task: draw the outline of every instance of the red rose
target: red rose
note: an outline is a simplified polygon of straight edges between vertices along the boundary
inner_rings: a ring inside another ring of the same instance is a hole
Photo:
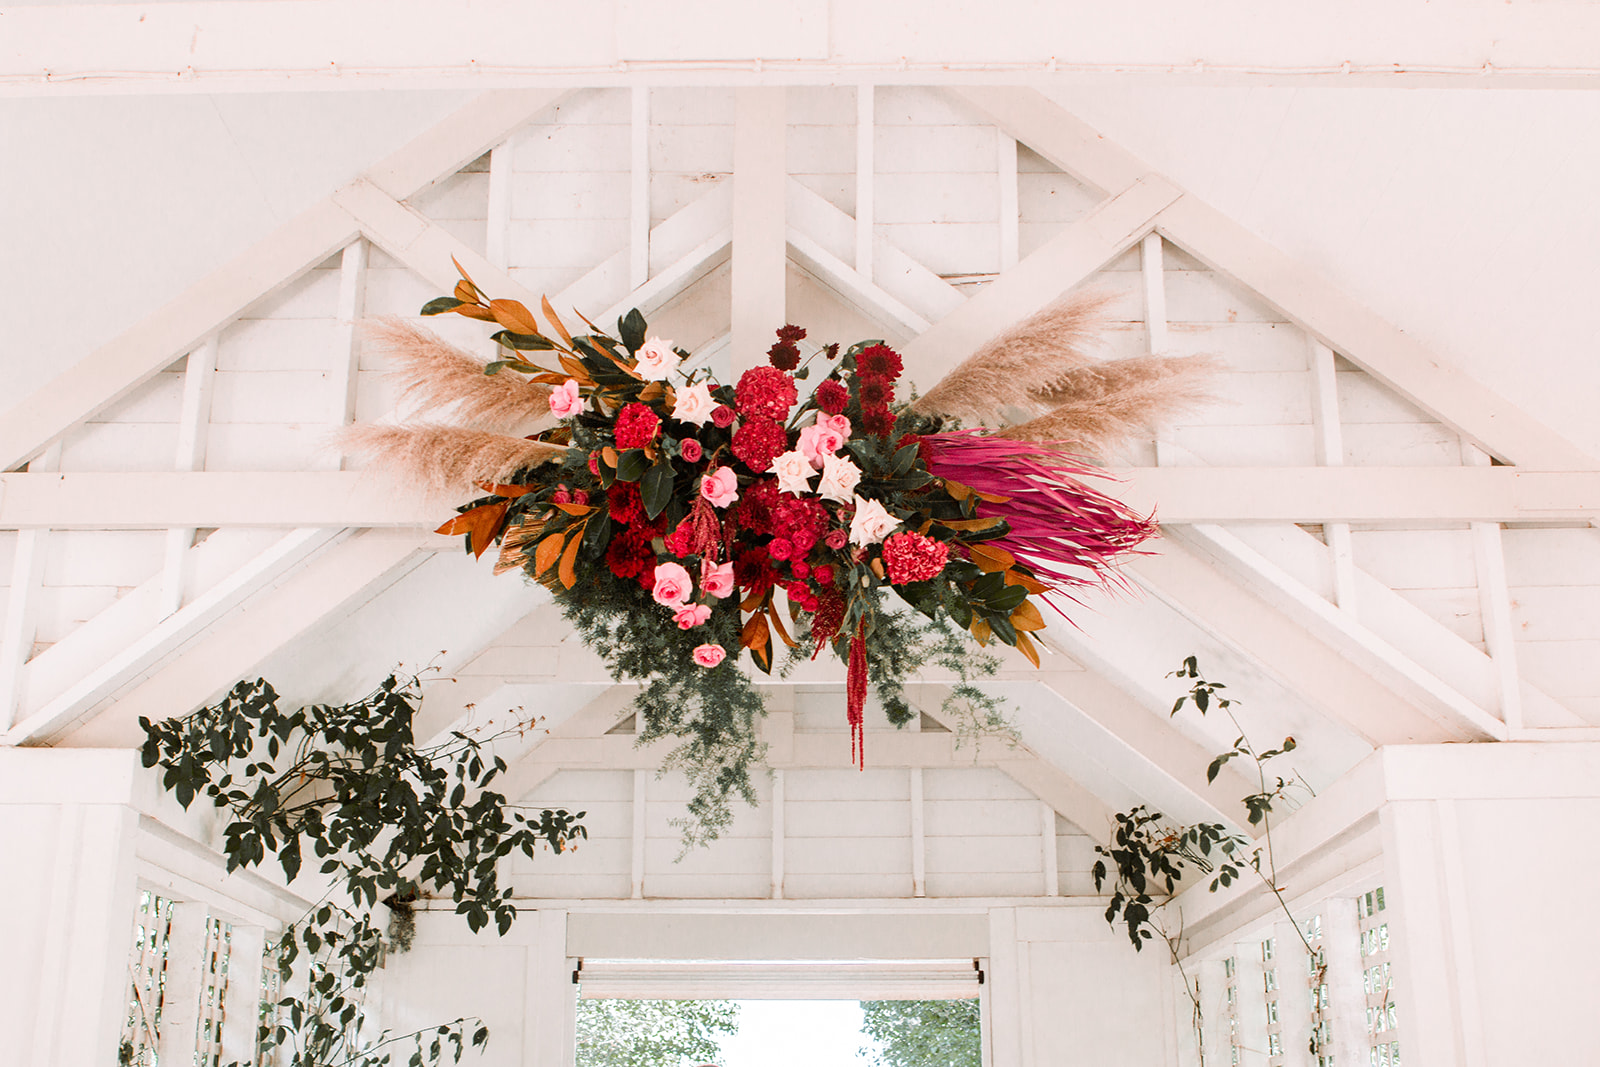
[[[731,425],[735,417],[735,411],[726,405],[718,405],[712,412],[712,421],[718,428],[725,428]]]
[[[687,462],[692,463],[698,462],[702,458],[703,450],[698,440],[694,438],[686,438],[679,443],[680,456]]]

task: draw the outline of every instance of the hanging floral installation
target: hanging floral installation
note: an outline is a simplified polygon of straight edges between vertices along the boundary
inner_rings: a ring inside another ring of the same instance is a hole
[[[698,790],[689,815],[706,839],[727,823],[730,794],[753,798],[748,771],[762,755],[754,726],[764,707],[740,659],[771,673],[778,643],[812,659],[827,649],[846,664],[846,709],[857,764],[865,766],[863,711],[870,684],[896,723],[911,719],[901,683],[933,658],[964,673],[961,631],[984,645],[996,639],[1040,663],[1032,634],[1046,625],[1036,597],[1122,585],[1116,564],[1154,534],[1157,526],[1094,484],[1107,479],[1090,458],[1203,397],[1204,358],[1145,357],[1096,363],[1086,356],[1102,317],[1103,296],[1070,299],[987,344],[915,403],[896,402],[902,357],[881,342],[826,345],[801,365],[802,327],[784,326],[761,365],[724,385],[630,311],[613,338],[584,318],[587,332],[573,334],[544,300],[542,322],[520,302],[488,298],[463,272],[453,296],[429,301],[423,315],[454,313],[494,325],[502,357],[487,364],[424,330],[393,319],[373,326],[373,335],[391,354],[411,402],[445,417],[440,422],[353,427],[344,446],[420,489],[481,492],[438,532],[462,535],[476,557],[499,544],[496,573],[519,569],[548,588],[587,644],[605,658],[615,678],[643,683],[636,705],[644,739],[671,735],[682,742],[668,762],[687,771]],[[1008,430],[962,429],[958,420],[994,427],[1017,411],[1026,417]],[[921,613],[921,625],[890,609],[890,595]]]

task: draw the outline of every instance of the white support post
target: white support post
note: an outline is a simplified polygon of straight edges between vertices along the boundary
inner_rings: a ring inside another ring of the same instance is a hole
[[[1235,943],[1235,978],[1236,990],[1235,1017],[1237,1022],[1236,1041],[1239,1052],[1237,1061],[1238,1067],[1266,1067],[1268,1062],[1267,1049],[1267,1020],[1265,982],[1265,965],[1262,957],[1263,947],[1260,941],[1252,940]]]
[[[926,852],[923,768],[911,768],[910,773],[910,808],[913,897],[921,898],[926,896]]]
[[[1287,920],[1276,923],[1273,930],[1278,991],[1277,995],[1279,1033],[1283,1049],[1283,1067],[1317,1067],[1310,1054],[1309,1045],[1311,1037],[1311,1002],[1309,957],[1296,924]]]
[[[772,813],[771,853],[771,899],[784,899],[785,861],[785,772],[781,769],[773,769],[771,809]]]
[[[857,112],[855,226],[855,271],[870,282],[874,276],[873,251],[875,233],[875,87],[871,84],[861,84],[856,91]]]
[[[1332,349],[1308,335],[1317,464],[1324,466],[1342,466],[1344,454],[1337,391],[1337,379]],[[1356,613],[1356,581],[1350,525],[1346,523],[1324,523],[1324,533],[1332,561],[1334,584],[1334,604],[1352,614]]]
[[[646,806],[648,771],[640,768],[633,773],[631,860],[631,896],[635,899],[642,899],[644,895],[646,843]]]
[[[1007,270],[1019,262],[1019,202],[1017,141],[1002,130],[997,130],[997,161],[999,265],[1001,271]]]
[[[1017,937],[1016,909],[1012,908],[992,908],[989,913],[990,961],[986,982],[989,991],[991,1059],[992,1067],[1022,1067],[1022,1048],[1025,1035],[1022,1029],[1022,1016],[1020,972],[1023,962]]]
[[[787,244],[786,203],[786,143],[787,129],[786,96],[784,88],[761,87],[736,89],[732,226],[733,238],[731,290],[731,373],[735,380],[743,371],[759,364],[774,339],[774,331],[785,323]]]
[[[498,269],[503,271],[509,268],[509,232],[512,215],[512,190],[514,150],[509,141],[492,148],[490,155],[488,179],[485,258]]]
[[[1323,905],[1324,926],[1323,947],[1327,969],[1329,1042],[1331,1057],[1336,1064],[1366,1063],[1368,1048],[1365,1025],[1366,997],[1363,986],[1359,923],[1355,900],[1347,898],[1330,898]]]
[[[21,703],[25,665],[32,656],[36,635],[36,613],[42,587],[50,531],[46,529],[19,530],[15,548],[9,598],[0,635],[0,735],[16,721]],[[58,439],[28,465],[29,472],[52,472],[60,467],[61,444]]]
[[[1166,309],[1162,239],[1158,232],[1150,232],[1141,241],[1141,265],[1147,337],[1147,353],[1158,354],[1167,350],[1168,319]],[[1158,466],[1167,465],[1169,444],[1158,434],[1155,439],[1155,461]]]
[[[262,927],[235,924],[232,928],[231,943],[228,959],[228,978],[220,1040],[220,1062],[254,1063],[257,1050],[257,1022],[260,1008],[265,932]]]
[[[1201,1005],[1201,1043],[1204,1064],[1229,1065],[1231,1058],[1229,1051],[1230,1045],[1229,1013],[1226,995],[1228,980],[1223,959],[1211,959],[1201,962],[1196,970],[1196,979]]]
[[[1043,874],[1043,895],[1050,897],[1060,896],[1056,826],[1057,813],[1049,804],[1041,802],[1039,806],[1040,813],[1041,851]]]
[[[180,902],[173,905],[168,941],[158,1056],[159,1062],[175,1064],[193,1063],[196,1051],[200,996],[205,982],[205,958],[208,912],[205,904],[198,902]]]
[[[650,128],[649,85],[639,84],[631,88],[630,174],[629,289],[636,289],[647,281],[649,276],[649,249],[651,222],[650,195],[650,160],[649,156]]]
[[[1515,630],[1511,615],[1511,602],[1506,575],[1501,524],[1488,522],[1473,522],[1471,529],[1485,649],[1494,664],[1501,714],[1509,731],[1521,730],[1524,726],[1520,679],[1515,646]],[[1475,445],[1462,441],[1463,462],[1469,466],[1487,467],[1492,465],[1490,457]]]
[[[330,421],[335,427],[342,427],[354,421],[356,413],[357,388],[360,347],[359,322],[364,312],[365,283],[368,258],[368,242],[363,238],[358,238],[345,248],[341,257],[340,286],[336,313],[337,335],[332,355],[331,393],[333,408]],[[327,465],[332,469],[341,469],[342,457],[335,455]]]
[[[214,334],[187,356],[174,465],[175,471],[198,471],[204,468],[219,342],[218,335]],[[176,528],[167,530],[162,578],[162,591],[157,613],[158,619],[165,619],[181,608],[185,596],[189,570],[188,554],[194,543],[195,528]]]
[[[521,921],[535,924],[534,940],[528,951],[523,1047],[520,1062],[530,1067],[573,1067],[575,1056],[575,1019],[578,987],[573,978],[574,962],[567,957],[567,911],[552,909],[538,911]]]

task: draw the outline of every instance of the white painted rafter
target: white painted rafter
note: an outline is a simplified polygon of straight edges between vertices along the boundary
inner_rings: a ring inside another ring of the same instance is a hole
[[[787,251],[785,211],[787,175],[786,150],[787,125],[786,94],[782,88],[739,89],[735,96],[732,262],[731,364],[733,377],[761,362],[774,337],[774,331],[785,323]]]

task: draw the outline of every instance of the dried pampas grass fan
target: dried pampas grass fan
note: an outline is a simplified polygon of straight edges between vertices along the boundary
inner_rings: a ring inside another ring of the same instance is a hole
[[[1114,360],[1095,360],[1091,354],[1102,333],[1114,293],[1090,292],[1070,295],[987,342],[913,404],[915,411],[947,415],[998,430],[997,436],[1011,440],[1059,443],[1075,451],[1102,458],[1132,439],[1153,432],[1170,419],[1211,399],[1206,380],[1222,366],[1215,357],[1150,355]]]
[[[450,421],[349,426],[338,435],[337,446],[347,455],[363,457],[372,470],[436,496],[473,491],[479,483],[504,481],[521,469],[561,459],[566,447],[526,439],[507,432],[549,419],[549,386],[533,383],[517,374],[485,375],[486,362],[425,329],[394,318],[363,322],[363,335],[389,357],[391,375],[402,380],[401,402]]]

